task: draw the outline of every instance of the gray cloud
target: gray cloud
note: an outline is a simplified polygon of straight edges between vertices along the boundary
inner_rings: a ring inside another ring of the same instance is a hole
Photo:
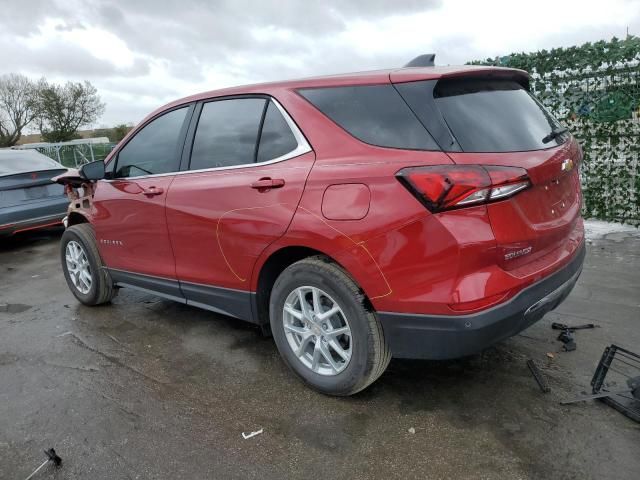
[[[145,0],[123,1],[85,0],[79,3],[62,0],[30,0],[27,7],[16,2],[0,16],[0,63],[2,70],[23,72],[37,78],[41,76],[74,80],[89,79],[97,85],[108,105],[106,115],[126,120],[138,120],[147,110],[178,96],[191,93],[167,86],[148,76],[152,64],[161,65],[169,77],[192,84],[205,83],[205,72],[217,72],[232,82],[243,83],[351,69],[355,63],[363,69],[380,65],[360,53],[352,54],[333,47],[322,47],[323,41],[345,30],[347,21],[356,19],[371,20],[395,14],[418,12],[438,7],[441,0],[399,0],[391,3],[383,0],[321,1],[282,0],[275,2],[244,0]],[[16,38],[28,39],[37,35],[45,22],[55,18],[54,31],[62,33],[98,28],[108,31],[120,38],[136,57],[131,67],[121,68],[98,58],[90,50],[58,38],[52,38],[43,45],[18,48],[14,43]],[[256,38],[254,32],[258,29],[286,32],[283,37]],[[125,98],[133,99],[145,105],[139,107]],[[378,61],[394,63],[395,59],[378,58]],[[205,85],[206,89],[222,85]]]
[[[75,30],[83,30],[87,28],[81,23],[77,21],[73,21],[75,22],[68,22],[60,23],[55,26],[56,31],[65,32],[69,32]]]
[[[9,3],[2,8],[0,18],[0,32],[7,33],[19,36],[27,36],[37,31],[40,25],[46,18],[53,17],[63,17],[68,13],[65,6],[50,0],[30,0],[28,6],[24,1],[18,0],[2,0],[2,3]]]
[[[360,0],[356,1],[342,1],[336,0],[314,1],[281,0],[273,3],[245,0],[227,1],[185,0],[178,2],[167,0],[143,0],[120,6],[98,1],[93,2],[89,17],[96,19],[100,26],[117,34],[133,51],[170,61],[173,68],[199,78],[203,67],[225,63],[232,57],[289,53],[294,54],[299,53],[297,38],[310,39],[326,38],[346,29],[346,20],[363,19],[371,20],[391,15],[425,11],[440,6],[440,0],[401,0],[393,2]],[[254,37],[252,31],[257,28],[273,28],[288,31],[293,39],[265,44]]]
[[[95,57],[87,50],[77,45],[56,39],[54,39],[43,46],[31,49],[18,48],[8,40],[0,40],[2,71],[21,71],[38,77],[56,75],[67,77],[71,80],[77,80],[83,78],[92,80],[109,76],[128,77],[146,75],[150,69],[148,61],[142,58],[136,58],[131,66],[122,68]]]
[[[451,34],[430,35],[428,22],[412,36],[411,42],[398,45],[396,49],[370,50],[339,39],[358,21],[381,26],[380,31],[368,35],[389,35],[382,26],[392,17],[434,12],[441,8],[442,0],[265,0],[69,0],[1,0],[13,4],[0,15],[0,72],[17,71],[33,76],[76,81],[88,79],[96,85],[107,104],[104,123],[137,121],[150,110],[174,98],[203,90],[233,85],[358,70],[399,67],[420,53],[436,52],[438,63],[463,63],[469,60],[510,53],[509,39],[505,39],[504,50],[493,52],[480,50],[474,37],[460,28],[455,19],[451,19]],[[97,57],[98,53],[68,37],[77,34],[89,34],[97,29],[106,31],[118,37],[133,55],[133,62],[120,67]],[[551,35],[531,48],[553,47],[557,41],[563,45],[575,44],[577,40],[607,37],[607,31],[569,24],[563,34]],[[54,31],[45,38],[38,37],[44,24]],[[378,47],[388,42],[383,38],[370,38]],[[487,32],[488,36],[499,37],[499,32]],[[527,21],[522,16],[513,22]]]

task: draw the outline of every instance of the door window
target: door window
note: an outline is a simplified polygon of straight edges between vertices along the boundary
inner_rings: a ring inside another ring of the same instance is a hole
[[[155,119],[141,129],[119,152],[116,162],[116,172],[113,176],[117,178],[141,176],[171,172],[179,170],[179,152],[180,148],[179,141],[183,124],[189,107],[184,107],[169,112]]]
[[[266,100],[262,98],[244,98],[208,102],[203,105],[195,134],[191,156],[190,170],[233,166],[253,163],[255,159],[257,141]]]
[[[298,145],[294,135],[282,114],[278,108],[273,102],[269,102],[263,124],[257,156],[257,162],[262,162],[272,160],[280,157],[296,149]]]

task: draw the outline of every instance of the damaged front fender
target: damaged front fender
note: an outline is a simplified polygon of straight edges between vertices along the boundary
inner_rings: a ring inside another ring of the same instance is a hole
[[[78,222],[73,219],[80,215],[88,221],[91,216],[91,212],[93,204],[93,198],[95,191],[95,182],[89,181],[83,178],[77,169],[70,169],[65,173],[53,178],[53,181],[64,186],[64,191],[70,202],[64,222],[65,228]]]

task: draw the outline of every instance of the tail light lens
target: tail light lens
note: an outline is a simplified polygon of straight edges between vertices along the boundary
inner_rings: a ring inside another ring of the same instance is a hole
[[[436,212],[496,201],[510,197],[531,185],[525,168],[515,167],[466,165],[439,165],[437,166],[411,167],[403,169],[396,174],[401,183],[432,212]]]

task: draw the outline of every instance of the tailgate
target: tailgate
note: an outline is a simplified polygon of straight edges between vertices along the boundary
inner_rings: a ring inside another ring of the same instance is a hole
[[[486,207],[497,245],[497,262],[504,269],[511,270],[514,275],[527,275],[552,264],[573,251],[581,239],[580,216],[581,201],[578,165],[581,159],[581,150],[576,142],[557,121],[531,93],[524,72],[506,69],[497,69],[489,71],[469,71],[457,76],[407,83],[397,83],[396,87],[452,160],[459,165],[472,165],[514,167],[526,170],[531,185],[513,196],[488,203]]]
[[[66,172],[66,169],[57,169],[55,170],[48,170],[15,174],[0,177],[0,208],[14,206],[36,201],[46,200],[52,197],[56,197],[64,195],[64,188],[50,180],[55,176],[60,174]]]
[[[573,137],[563,145],[545,150],[526,152],[519,152],[482,154],[452,153],[448,154],[456,164],[473,164],[514,166],[526,168],[531,182],[532,186],[509,199],[489,204],[487,208],[491,224],[497,244],[497,259],[500,266],[508,270],[516,269],[563,248],[575,249],[572,236],[580,219],[581,199],[578,169],[581,152]]]

